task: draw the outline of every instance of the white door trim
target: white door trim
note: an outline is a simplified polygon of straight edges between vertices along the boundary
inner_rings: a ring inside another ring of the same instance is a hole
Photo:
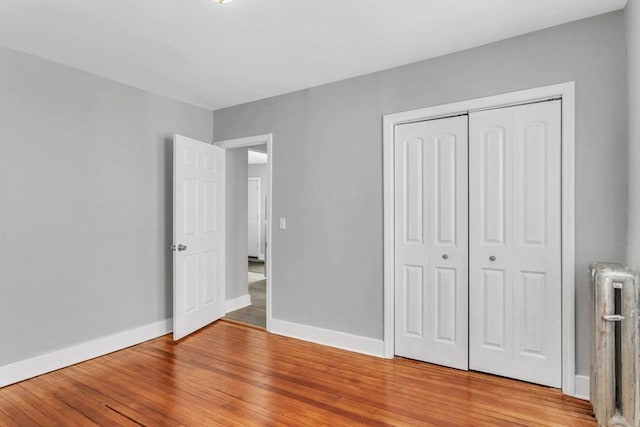
[[[513,92],[387,115],[383,115],[383,167],[384,215],[384,357],[389,358],[394,357],[394,279],[395,275],[394,230],[394,126],[401,124],[471,112],[484,109],[502,107],[558,97],[562,98],[562,338],[562,390],[565,395],[576,396],[575,383],[575,81]]]
[[[256,146],[266,144],[267,146],[267,170],[269,185],[267,195],[268,205],[266,235],[267,239],[266,258],[266,274],[267,280],[266,293],[266,327],[267,331],[271,332],[272,314],[272,288],[273,284],[272,275],[272,225],[273,209],[272,205],[273,183],[272,167],[273,163],[273,138],[272,134],[266,134],[254,136],[217,141],[214,141],[213,144],[222,148],[227,149]]]
[[[258,201],[257,205],[258,215],[258,228],[257,232],[258,248],[258,259],[262,253],[261,247],[262,245],[261,237],[262,239],[261,227],[263,223],[262,218],[262,212],[261,205],[262,201],[261,192],[261,177],[249,177],[247,181],[257,181],[258,191]]]

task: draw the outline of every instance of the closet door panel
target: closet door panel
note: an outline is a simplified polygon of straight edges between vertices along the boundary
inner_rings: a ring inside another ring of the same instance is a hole
[[[478,112],[470,115],[469,140],[469,227],[470,261],[469,265],[470,369],[494,373],[500,372],[512,364],[511,355],[513,346],[512,331],[512,288],[510,284],[512,257],[512,183],[512,130],[511,123],[512,113],[508,108]]]
[[[395,199],[396,237],[395,350],[397,355],[463,369],[468,369],[468,302],[467,188],[467,117],[462,116],[397,126],[395,132]]]
[[[560,101],[550,101],[474,113],[470,115],[470,158],[475,160],[470,163],[470,302],[470,368],[477,370],[556,387],[561,386],[561,161]]]
[[[514,317],[514,365],[518,368],[513,377],[554,387],[561,387],[562,368],[561,351],[562,338],[561,333],[561,170],[561,100],[513,107],[514,151],[514,165],[518,165],[514,175],[514,201],[513,205],[514,227],[513,243],[515,256],[513,261]]]

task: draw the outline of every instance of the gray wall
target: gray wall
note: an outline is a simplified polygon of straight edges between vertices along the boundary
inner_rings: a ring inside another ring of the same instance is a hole
[[[386,114],[574,80],[576,84],[576,234],[577,372],[583,374],[588,372],[588,285],[586,271],[589,262],[596,260],[625,261],[627,189],[627,129],[626,68],[623,13],[618,11],[426,61],[214,112],[215,140],[273,132],[273,218],[288,217],[288,230],[273,229],[273,314],[275,318],[380,339],[383,335],[383,314],[382,115]]]
[[[0,320],[4,330],[0,337],[0,365],[6,364],[109,334],[172,317],[172,255],[169,249],[172,233],[172,133],[178,133],[206,141],[212,141],[212,112],[129,87],[5,48],[0,48]]]
[[[248,204],[248,187],[247,183],[248,175],[248,156],[246,148],[226,149],[226,299],[230,300],[248,294],[248,222],[247,218]]]
[[[629,98],[628,124],[629,140],[629,234],[627,264],[640,273],[640,0],[630,0],[625,9],[625,22],[628,64],[628,73],[627,77]]]
[[[268,169],[266,164],[256,164],[248,166],[248,178],[260,178],[260,213],[261,217],[260,222],[260,236],[261,240],[260,245],[260,253],[265,256],[266,228],[266,223],[267,213],[266,202],[269,186]]]

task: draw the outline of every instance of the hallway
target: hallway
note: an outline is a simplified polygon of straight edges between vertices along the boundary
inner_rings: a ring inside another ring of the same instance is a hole
[[[225,317],[229,319],[245,323],[264,328],[266,327],[266,288],[265,263],[260,261],[248,260],[248,267],[249,293],[251,297],[251,305],[247,307],[228,313]]]

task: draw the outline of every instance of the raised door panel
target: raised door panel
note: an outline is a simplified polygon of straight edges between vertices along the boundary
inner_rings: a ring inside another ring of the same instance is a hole
[[[217,198],[217,182],[213,180],[207,180],[202,182],[201,189],[202,207],[202,211],[201,215],[202,219],[202,233],[207,234],[216,233],[217,216],[218,214],[215,209],[215,202]]]
[[[435,172],[436,176],[435,183],[435,209],[436,231],[435,236],[437,239],[436,243],[455,245],[458,220],[457,194],[458,190],[457,185],[458,176],[456,155],[458,142],[455,135],[450,134],[446,134],[437,138],[435,144],[436,153],[435,160]]]
[[[408,140],[401,143],[403,148],[402,149],[404,167],[403,182],[404,180],[403,191],[404,229],[405,243],[424,244],[424,181],[424,166],[425,160],[423,149],[425,142],[424,138],[413,137]]]
[[[520,302],[518,306],[521,319],[519,323],[520,328],[517,332],[521,338],[517,349],[521,354],[527,354],[536,357],[545,357],[545,337],[546,333],[544,328],[546,309],[546,295],[548,292],[548,282],[545,272],[537,272],[521,271],[516,284],[519,288],[518,299]]]
[[[202,290],[202,304],[205,306],[217,303],[217,297],[215,289],[216,277],[216,273],[219,267],[218,265],[219,257],[215,249],[206,252],[202,254],[203,272],[203,279],[201,284]]]
[[[505,198],[506,194],[505,171],[506,129],[502,126],[496,125],[483,130],[481,141],[482,168],[480,172],[482,180],[479,184],[481,185],[480,209],[482,221],[482,243],[487,244],[504,244],[506,231],[505,220],[506,213]]]
[[[198,198],[198,181],[195,179],[186,179],[183,181],[184,201],[184,232],[185,236],[197,236],[198,218],[197,212],[198,204],[197,206]]]
[[[217,169],[216,153],[200,153],[200,159],[199,168],[212,174],[215,176]]]
[[[518,191],[522,200],[522,216],[520,226],[521,243],[527,245],[545,245],[547,240],[547,175],[547,141],[545,137],[547,130],[546,124],[541,122],[534,122],[523,127],[521,131],[522,140],[519,147],[520,161],[520,176]]]
[[[191,147],[184,147],[182,150],[182,157],[181,155],[184,170],[187,174],[192,173],[197,169],[198,161],[198,152],[197,148]]]
[[[405,265],[404,268],[403,288],[404,292],[404,305],[403,309],[404,313],[404,334],[422,338],[423,334],[424,314],[423,294],[424,284],[424,274],[422,266],[415,266]]]
[[[182,262],[183,264],[184,290],[184,306],[183,304],[184,313],[188,314],[196,310],[198,305],[198,256],[195,254],[185,255]]]
[[[459,341],[457,337],[458,319],[459,315],[458,311],[457,296],[458,281],[456,268],[435,268],[434,288],[435,292],[435,339],[441,342],[454,344]]]
[[[506,315],[506,275],[504,270],[494,270],[484,269],[482,273],[482,300],[479,308],[482,312],[482,346],[503,351],[506,349],[506,338],[505,334],[507,329],[506,324],[507,320]]]

